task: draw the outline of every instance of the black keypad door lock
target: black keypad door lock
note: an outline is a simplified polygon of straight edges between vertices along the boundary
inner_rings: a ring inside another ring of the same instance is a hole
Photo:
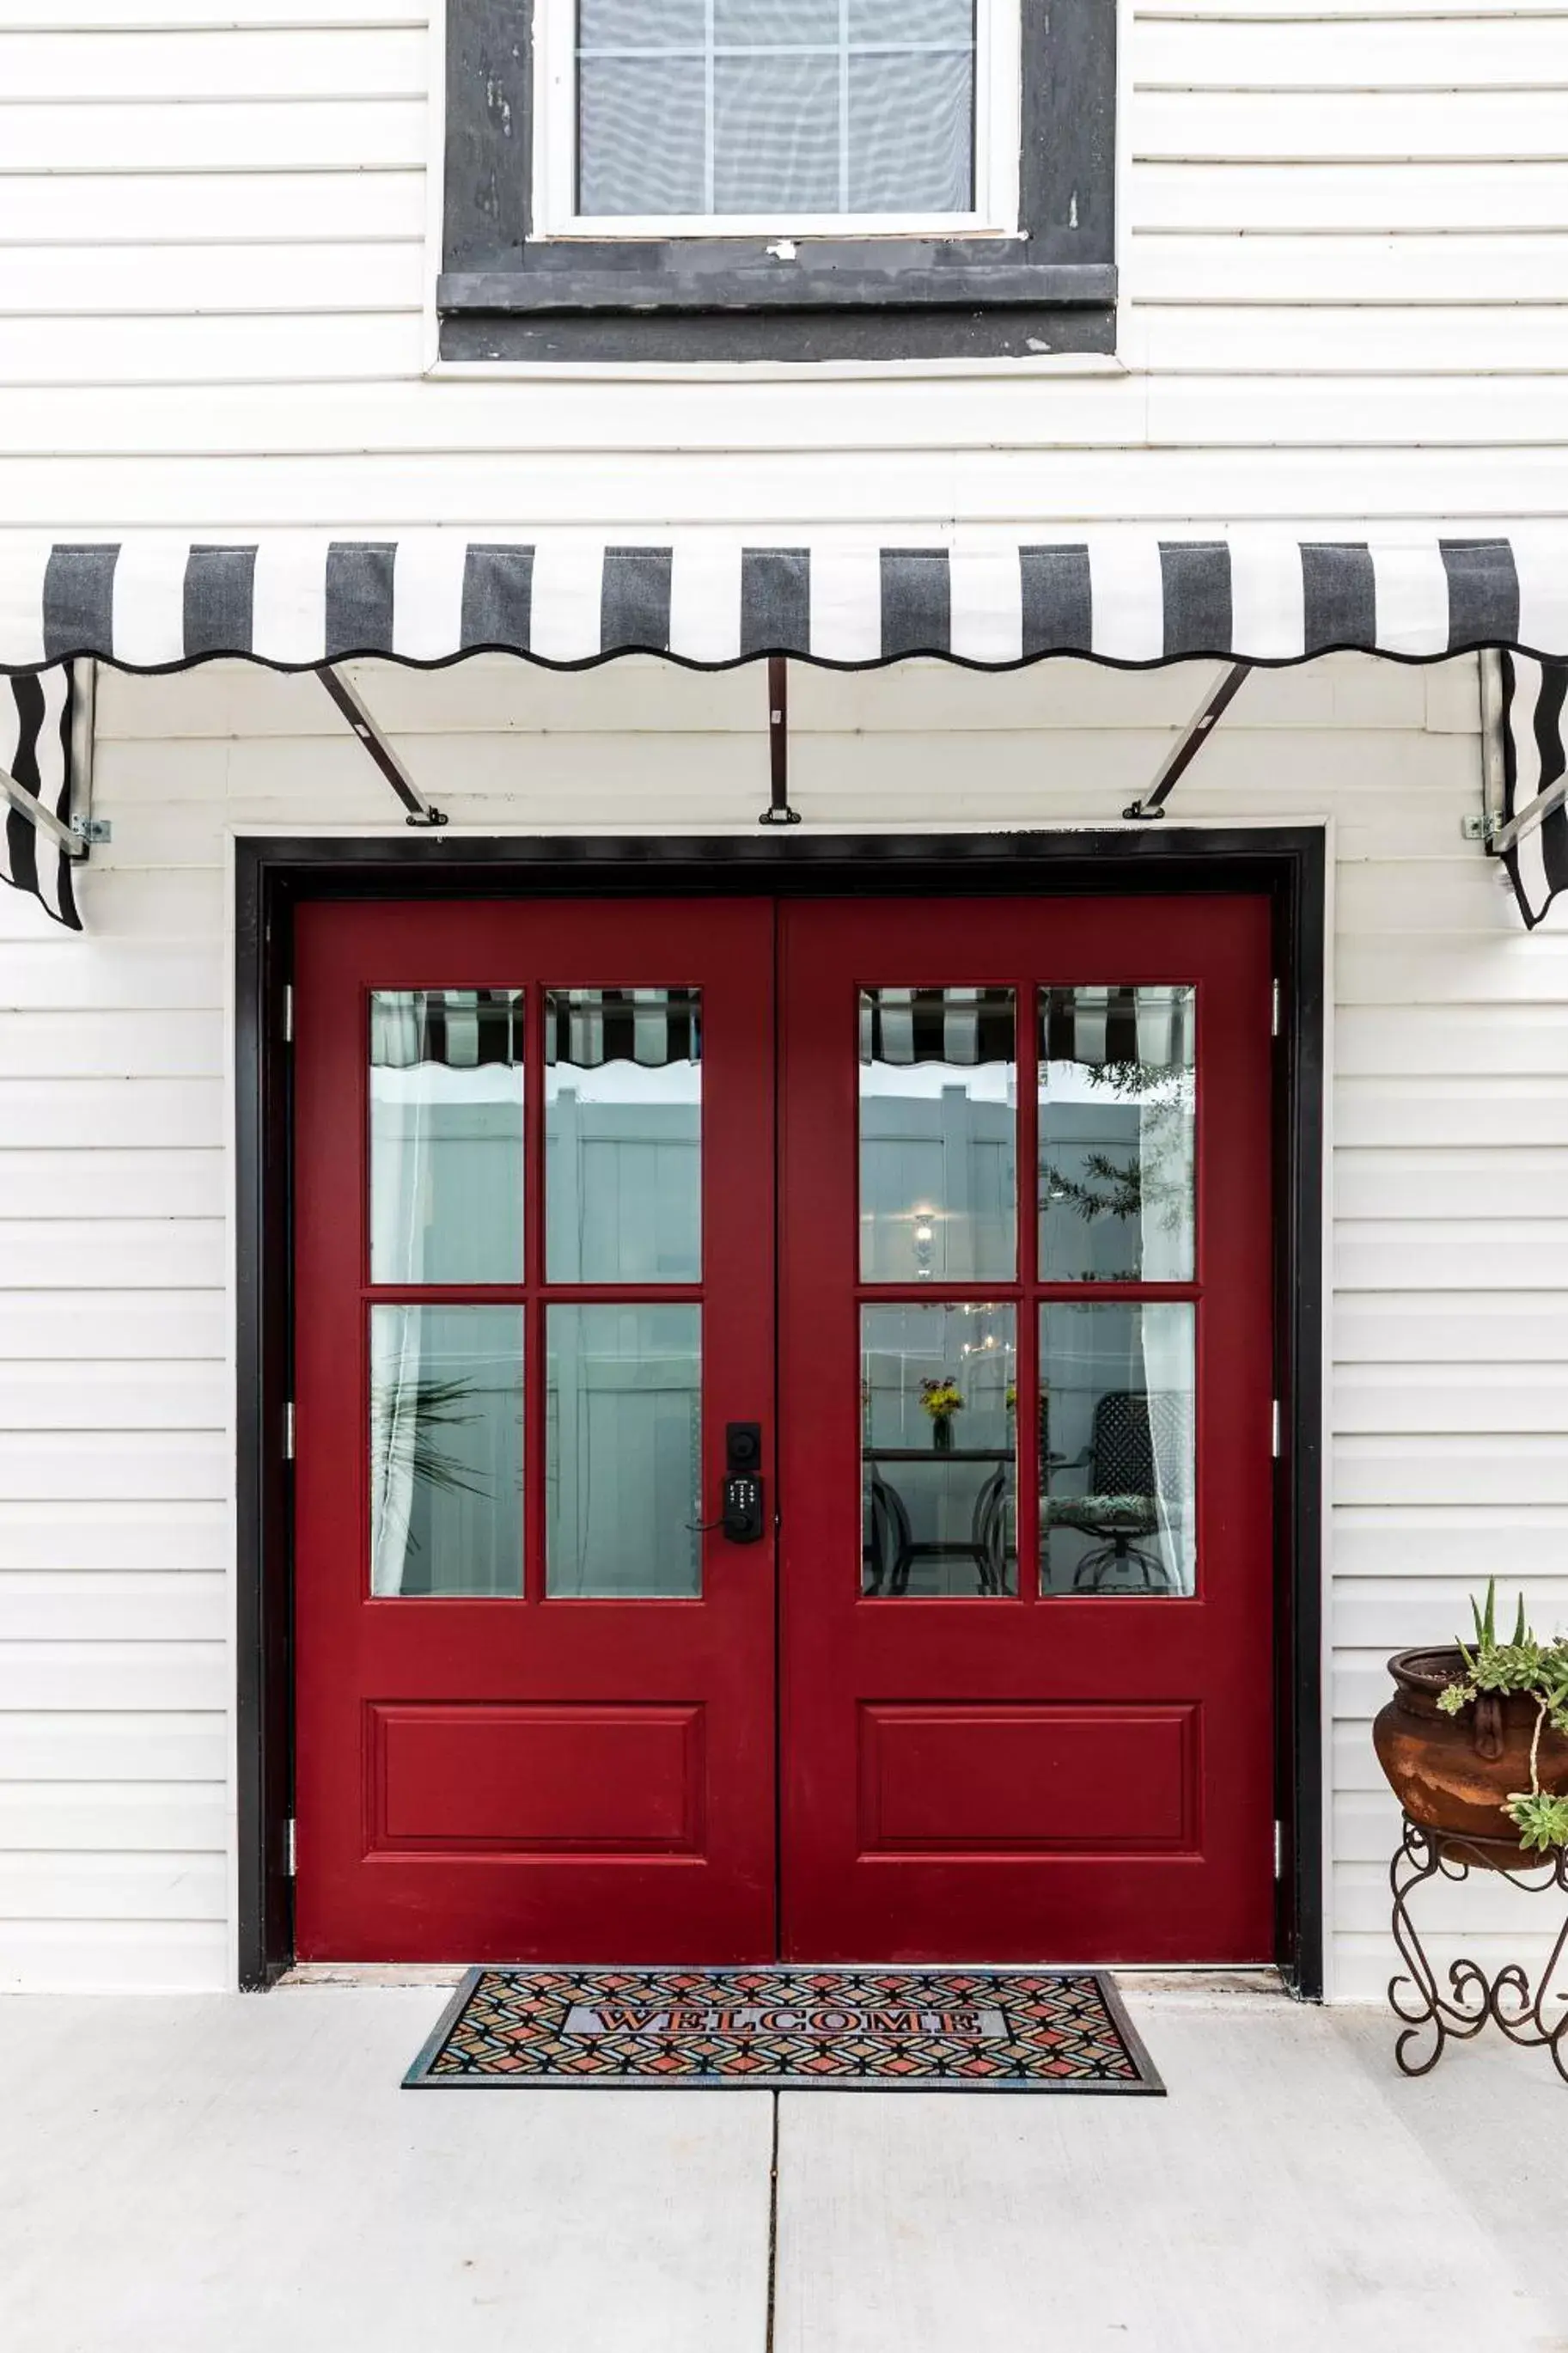
[[[726,1540],[739,1545],[759,1542],[765,1534],[763,1482],[761,1476],[762,1447],[761,1424],[733,1420],[726,1425],[726,1467],[721,1504],[721,1529]]]

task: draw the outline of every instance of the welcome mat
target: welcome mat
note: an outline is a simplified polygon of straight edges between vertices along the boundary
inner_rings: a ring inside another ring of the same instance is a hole
[[[1127,2017],[1112,1980],[1104,1971],[1020,1968],[923,1970],[769,1967],[735,1969],[484,1968],[470,1970],[404,2080],[406,2087],[685,2087],[1072,2091],[1162,2094],[1164,2088]]]

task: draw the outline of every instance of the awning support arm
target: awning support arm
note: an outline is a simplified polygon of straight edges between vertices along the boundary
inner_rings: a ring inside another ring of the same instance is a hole
[[[1568,798],[1568,773],[1528,803],[1505,823],[1493,822],[1481,835],[1488,855],[1501,857],[1539,827],[1542,820]]]
[[[1237,663],[1230,665],[1194,715],[1163,764],[1148,794],[1123,809],[1125,819],[1152,820],[1163,817],[1164,804],[1249,674],[1251,664]]]
[[[764,826],[793,826],[802,822],[801,813],[790,807],[788,797],[787,663],[785,657],[774,655],[767,658],[768,712],[771,790],[770,806],[759,815],[758,823]]]
[[[333,667],[326,664],[316,671],[322,684],[407,812],[405,822],[412,827],[442,828],[449,822],[447,815],[427,801],[409,776],[401,761],[382,734],[354,687]]]
[[[0,798],[26,818],[60,853],[76,861],[86,860],[92,844],[112,838],[109,822],[92,818],[92,793],[96,660],[87,657],[71,662],[71,724],[68,753],[69,768],[68,822],[64,822],[5,769],[0,767]]]

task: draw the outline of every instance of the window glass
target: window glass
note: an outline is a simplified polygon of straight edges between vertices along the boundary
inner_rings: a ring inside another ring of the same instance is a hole
[[[970,1303],[864,1306],[861,1314],[862,1590],[879,1599],[997,1596],[1017,1592],[1016,1504],[1016,1313],[1012,1305]]]
[[[1195,991],[1191,986],[1052,987],[1040,992],[1038,1052],[1039,1272],[1045,1281],[1184,1282],[1193,1280],[1194,1266]]]
[[[383,1597],[521,1596],[523,1580],[522,1481],[522,1314],[517,1307],[380,1304],[370,1309],[370,1482],[373,1596]]]
[[[859,1046],[859,1205],[861,1279],[871,1282],[1005,1280],[1013,1276],[1016,1261],[1016,1068],[1013,992],[1005,989],[881,987],[861,992]]]
[[[710,10],[699,0],[581,0],[577,28],[578,207],[587,216],[728,214],[965,213],[974,206],[975,0],[713,0]]]
[[[700,1592],[700,1310],[693,1304],[553,1304],[547,1310],[547,1591],[552,1597],[692,1597]]]
[[[547,1271],[552,1282],[693,1282],[700,1278],[701,1069],[699,992],[650,987],[633,990],[551,990],[545,1000],[545,1103]]]
[[[1073,1301],[1041,1306],[1039,1413],[1041,1589],[1046,1594],[1188,1596],[1195,1589],[1194,1309],[1187,1303],[1080,1303]]]
[[[384,1285],[519,1283],[523,1278],[523,999],[519,990],[374,991],[370,1004],[371,1281]]]

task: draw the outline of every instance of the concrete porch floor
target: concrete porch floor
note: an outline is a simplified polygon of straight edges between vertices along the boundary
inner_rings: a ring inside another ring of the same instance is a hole
[[[438,1986],[291,1985],[265,1997],[0,2000],[0,2345],[9,2353],[1539,2353],[1568,2344],[1568,2093],[1542,2058],[1488,2042],[1450,2052],[1434,2076],[1414,2084],[1394,2074],[1387,2017],[1375,2010],[1310,2010],[1272,1993],[1128,1979],[1123,1989],[1170,2091],[1166,2100],[1015,2095],[804,2094],[728,2093],[400,2093],[398,2079],[444,2003]]]

